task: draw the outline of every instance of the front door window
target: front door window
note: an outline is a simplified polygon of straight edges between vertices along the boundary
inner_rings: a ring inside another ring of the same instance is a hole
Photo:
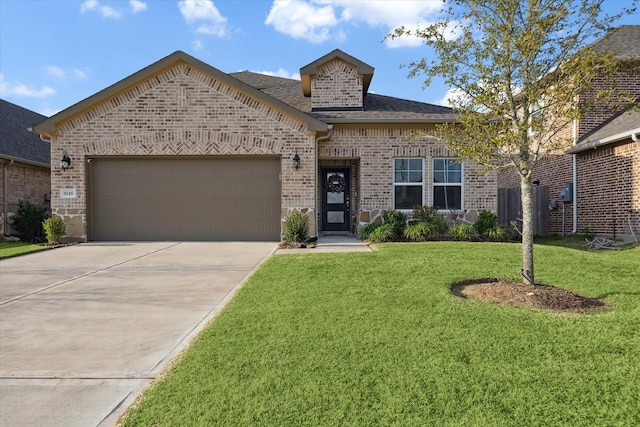
[[[349,213],[350,199],[350,172],[348,168],[326,168],[322,170],[322,196],[323,200],[322,211],[323,215],[322,226],[323,231],[350,231],[350,217]]]

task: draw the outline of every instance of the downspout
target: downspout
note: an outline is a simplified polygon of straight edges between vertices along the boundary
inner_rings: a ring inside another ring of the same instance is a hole
[[[631,138],[633,142],[638,142],[640,141],[640,137],[638,135],[640,134],[636,133],[632,133],[634,134],[631,134]]]
[[[322,141],[327,140],[331,137],[333,125],[328,125],[328,131],[326,135],[319,137],[315,137],[315,156],[314,173],[315,177],[314,194],[314,200],[315,208],[314,206],[315,216],[315,236],[319,236],[319,224],[320,220],[319,209],[318,181],[319,153],[319,142]]]
[[[7,234],[8,224],[9,226],[8,219],[8,204],[7,181],[7,173],[6,171],[7,167],[13,165],[14,161],[12,158],[8,163],[6,161],[2,161],[3,165],[2,170],[3,168],[3,196],[4,194],[3,201],[3,219],[4,223],[3,228],[3,236],[7,237],[11,236]]]

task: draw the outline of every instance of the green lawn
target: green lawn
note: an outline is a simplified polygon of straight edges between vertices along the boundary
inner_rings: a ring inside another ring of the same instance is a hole
[[[520,245],[514,244],[431,242],[379,245],[374,253],[276,255],[267,261],[212,324],[196,338],[189,352],[129,410],[122,423],[126,426],[306,426],[542,426],[626,426],[640,424],[640,249],[595,253],[549,245],[536,245],[537,281],[570,289],[584,295],[605,297],[611,304],[610,311],[587,314],[562,314],[492,305],[453,297],[449,290],[451,283],[469,278],[496,277],[519,279]]]
[[[43,250],[48,248],[43,244],[35,244],[23,242],[0,242],[0,259],[5,258],[26,254]]]

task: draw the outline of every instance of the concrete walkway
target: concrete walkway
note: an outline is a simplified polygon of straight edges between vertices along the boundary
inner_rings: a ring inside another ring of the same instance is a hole
[[[275,251],[276,242],[195,242],[189,243],[155,242],[151,243],[89,243],[46,251],[0,261],[0,425],[9,427],[34,426],[112,426],[117,418],[225,304],[260,263]]]

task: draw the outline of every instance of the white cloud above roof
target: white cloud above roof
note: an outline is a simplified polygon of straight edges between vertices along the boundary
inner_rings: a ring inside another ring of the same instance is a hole
[[[276,71],[253,71],[251,72],[277,77],[279,77],[291,79],[300,80],[300,76],[299,72],[295,72],[291,73],[284,69],[285,68],[280,68]]]
[[[49,76],[61,79],[74,78],[86,78],[85,72],[77,68],[73,68],[69,72],[58,66],[50,65],[46,67],[46,74]]]
[[[403,25],[407,28],[423,27],[437,20],[443,6],[442,0],[409,0],[391,1],[369,0],[358,1],[348,0],[275,0],[265,21],[265,25],[271,25],[279,32],[296,39],[303,39],[313,43],[321,43],[327,41],[341,42],[346,38],[345,25],[359,26],[364,24],[372,28],[380,28],[382,37]],[[409,37],[393,40],[388,40],[384,43],[389,47],[418,46],[422,43],[421,39]]]
[[[48,86],[43,86],[39,89],[27,85],[17,81],[13,82],[4,81],[4,75],[0,72],[0,96],[4,97],[12,95],[33,98],[45,98],[56,94],[56,90]]]
[[[220,37],[224,37],[228,35],[227,22],[227,18],[221,15],[219,11],[211,0],[183,0],[177,3],[181,13],[186,22],[195,26],[196,33]]]

